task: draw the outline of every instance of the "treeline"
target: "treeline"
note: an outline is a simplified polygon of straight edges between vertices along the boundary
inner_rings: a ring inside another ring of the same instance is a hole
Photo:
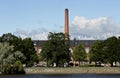
[[[120,61],[120,38],[115,37],[111,37],[105,40],[97,40],[92,46],[91,44],[89,55],[85,52],[85,48],[84,45],[80,44],[74,47],[73,52],[71,52],[70,48],[70,41],[68,40],[66,40],[66,35],[63,33],[49,33],[48,35],[48,39],[42,46],[42,50],[40,54],[38,55],[37,55],[32,41],[31,38],[27,38],[23,39],[20,37],[18,37],[10,33],[6,33],[8,34],[3,34],[0,38],[0,71],[4,74],[14,74],[25,73],[23,66],[24,65],[27,67],[33,66],[36,62],[36,65],[39,61],[43,61],[47,63],[47,67],[60,67],[69,66],[69,64],[71,60],[71,57],[74,61],[78,61],[80,66],[80,62],[83,62],[87,60],[87,56],[91,57],[90,58],[90,62],[95,62],[96,65],[98,63],[111,64],[112,67],[114,62],[115,64]]]
[[[95,64],[99,63],[99,64],[103,63],[106,64],[110,64],[112,67],[114,62],[116,67],[116,63],[119,62],[120,64],[120,38],[114,37],[115,36],[108,38],[105,40],[101,40],[103,41],[97,40],[90,48],[90,60],[91,62],[95,62]]]
[[[26,67],[33,66],[35,62],[38,62],[38,58],[36,54],[36,52],[34,48],[33,42],[32,42],[31,38],[27,38],[23,39],[20,37],[18,37],[10,33],[6,33],[8,34],[3,34],[0,38],[0,71],[4,74],[16,74],[25,73],[23,66],[23,63]]]
[[[79,66],[80,66],[80,62],[90,61],[90,63],[94,62],[97,66],[99,64],[100,66],[103,62],[103,64],[111,64],[112,67],[114,62],[116,67],[116,63],[119,62],[120,64],[120,38],[114,37],[115,36],[105,39],[107,40],[98,40],[93,43],[90,47],[90,52],[88,53],[86,53],[85,48],[83,44],[78,44],[73,50],[73,52],[70,51],[70,41],[68,40],[66,40],[65,34],[61,33],[51,33],[48,35],[48,39],[42,47],[42,53],[41,51],[39,58],[40,56],[41,61],[43,61],[47,62],[47,66],[49,67],[50,66],[60,67],[64,67],[65,64],[69,66],[70,61],[72,61],[71,58],[73,59],[74,63],[77,62],[78,62]]]

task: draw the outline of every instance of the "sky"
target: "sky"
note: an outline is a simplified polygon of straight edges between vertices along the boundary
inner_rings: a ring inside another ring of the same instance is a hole
[[[70,38],[73,39],[75,38],[81,40],[88,40],[105,39],[112,36],[116,36],[116,37],[120,36],[120,0],[0,0],[0,36],[1,36],[6,33],[11,33],[15,35],[19,36],[23,38],[30,37],[34,40],[46,40],[49,32],[64,32],[64,12],[65,8],[68,8],[69,10],[69,22]]]

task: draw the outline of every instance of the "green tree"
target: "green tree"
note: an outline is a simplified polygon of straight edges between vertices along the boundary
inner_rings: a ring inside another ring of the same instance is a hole
[[[69,41],[67,40],[65,40],[65,34],[61,33],[49,33],[48,37],[48,41],[44,44],[42,48],[42,52],[39,54],[43,55],[40,57],[44,57],[42,58],[46,59],[48,67],[51,63],[53,66],[53,63],[56,63],[56,67],[59,67],[64,66],[64,63],[68,63],[70,60],[70,54],[69,45]]]
[[[1,72],[4,74],[13,74],[17,71],[13,71],[13,67],[12,67],[16,61],[20,61],[21,63],[21,59],[24,60],[25,60],[25,58],[23,54],[19,51],[14,52],[14,47],[13,49],[14,46],[8,44],[10,43],[0,43],[0,60]]]
[[[118,45],[118,39],[117,38],[113,36],[114,37],[111,37],[106,40],[105,41],[106,47],[105,51],[107,52],[106,57],[107,55],[107,60],[111,65],[112,66],[113,66],[113,62],[117,62],[118,60],[119,55],[118,52],[119,48],[118,50],[119,43]]]
[[[52,52],[49,51],[52,51],[52,43],[51,45],[50,41],[47,41],[43,44],[42,49],[42,50],[40,54],[40,59],[41,61],[45,60],[47,64],[47,68],[51,63],[50,64],[52,57]]]
[[[8,42],[9,44],[14,46],[14,51],[18,51],[17,50],[21,51],[22,50],[21,46],[22,48],[22,39],[21,38],[14,35],[10,33],[6,33],[8,34],[3,34],[1,38],[0,37],[0,42]]]
[[[26,38],[22,40],[21,38],[14,35],[10,33],[6,33],[8,34],[3,34],[0,38],[0,42],[8,42],[9,44],[14,46],[14,52],[17,51],[19,51],[23,53],[23,54],[26,58],[27,59],[23,61],[21,58],[21,62],[26,64],[26,66],[33,66],[34,64],[34,62],[38,62],[38,58],[36,54],[36,51],[35,51],[33,43],[31,39],[30,38]]]
[[[25,74],[25,71],[21,62],[20,61],[16,61],[13,65],[13,74]]]
[[[118,46],[117,51],[118,61],[120,64],[120,36],[118,39]]]
[[[4,64],[4,62],[9,55],[13,52],[13,46],[9,46],[9,44],[7,43],[0,43],[0,64],[1,66],[0,67],[2,68]]]
[[[105,50],[106,46],[104,45],[104,41],[98,41],[98,40],[94,42],[92,46],[91,44],[90,51],[90,61],[94,61],[96,65],[97,62],[102,63],[104,62],[105,64],[107,62],[107,58]]]
[[[81,44],[80,44],[76,46],[74,50],[74,57],[75,61],[79,61],[79,67],[80,65],[80,60],[82,62],[86,59],[87,55],[85,51],[85,49],[83,45]]]
[[[31,38],[25,38],[25,40],[24,38],[22,42],[23,44],[23,48],[22,46],[23,50],[22,53],[25,55],[26,59],[24,63],[27,65],[25,66],[33,66],[35,62],[38,62],[38,56],[37,55],[32,41]]]
[[[0,38],[0,42],[2,43],[6,42],[10,44],[9,45],[15,46],[13,47],[14,51],[13,52],[19,51],[23,53],[24,48],[23,47],[22,39],[21,38],[14,35],[10,33],[6,33],[8,34],[3,34]],[[22,64],[23,63],[23,59],[21,59]]]

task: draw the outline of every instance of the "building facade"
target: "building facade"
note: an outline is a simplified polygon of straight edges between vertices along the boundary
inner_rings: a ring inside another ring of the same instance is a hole
[[[73,39],[75,40],[71,40],[70,39],[69,36],[69,10],[67,9],[65,9],[65,20],[64,33],[66,37],[66,41],[67,40],[70,40],[70,45],[70,50],[72,54],[74,54],[74,50],[75,46],[77,46],[79,44],[83,44],[85,48],[86,53],[89,53],[90,47],[96,40],[79,40]],[[33,40],[33,41],[37,55],[38,54],[42,51],[42,46],[45,41],[46,43],[46,40]],[[89,56],[87,59],[89,60]],[[74,61],[74,59],[71,60]]]

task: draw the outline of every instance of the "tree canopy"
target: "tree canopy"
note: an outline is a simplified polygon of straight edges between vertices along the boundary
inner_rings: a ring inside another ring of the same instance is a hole
[[[87,56],[87,54],[86,54],[84,46],[81,44],[80,44],[76,46],[74,50],[74,57],[75,61],[79,61],[79,67],[80,65],[80,60],[82,62],[83,60],[84,62]]]
[[[107,38],[106,40],[102,41],[97,41],[91,46],[90,53],[90,60],[96,62],[106,63],[110,63],[111,65],[112,66],[113,66],[113,62],[115,62],[115,63],[120,61],[120,43],[119,39],[113,36],[114,37]]]
[[[43,59],[47,61],[47,66],[53,65],[55,62],[56,66],[56,67],[60,67],[64,65],[64,63],[68,63],[70,60],[70,54],[69,45],[69,41],[65,39],[65,34],[61,33],[49,33],[48,37],[48,41],[42,46],[42,52],[40,54],[42,58]]]
[[[14,51],[18,51],[22,52],[26,59],[23,61],[21,62],[24,63],[25,63],[27,67],[28,66],[33,66],[35,61],[36,63],[38,60],[38,59],[34,46],[32,41],[31,38],[27,38],[23,39],[14,35],[10,33],[6,33],[8,34],[4,34],[0,37],[0,41],[1,43],[8,42],[9,44],[14,46],[13,49],[14,47]]]
[[[27,66],[33,66],[35,61],[36,63],[38,60],[38,59],[34,46],[32,41],[31,38],[25,38],[25,40],[24,38],[22,42],[23,44],[23,48],[22,46],[23,51],[22,51],[26,58],[25,62]]]
[[[94,43],[90,48],[90,61],[94,61],[96,63],[97,62],[101,62],[99,63],[104,62],[105,62],[106,58],[105,60],[106,56],[103,54],[105,54],[104,47],[105,49],[103,42],[101,41],[97,41],[99,40],[95,41]]]
[[[12,70],[12,66],[14,66],[14,64],[17,60],[18,61],[21,63],[21,59],[24,60],[25,60],[25,56],[19,51],[14,51],[14,47],[13,49],[14,46],[11,45],[10,47],[9,43],[5,42],[7,43],[0,43],[0,62],[1,72],[5,74],[9,74],[12,73],[12,74],[16,72],[17,71]],[[17,74],[19,74],[18,72]],[[21,64],[21,66],[22,66],[22,65]],[[19,69],[19,68],[18,67],[18,69]],[[23,72],[23,69],[22,70]],[[20,72],[21,72],[21,71],[20,70]]]

